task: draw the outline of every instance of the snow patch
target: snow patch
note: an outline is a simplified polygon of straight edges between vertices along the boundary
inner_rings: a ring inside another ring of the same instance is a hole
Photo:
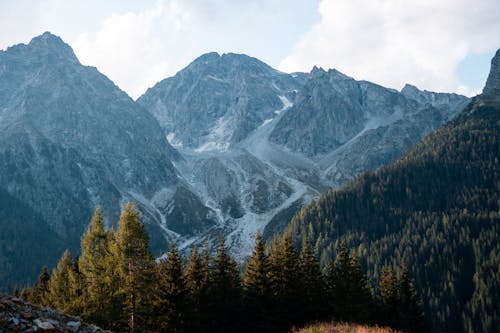
[[[171,132],[167,134],[166,138],[170,145],[171,145],[176,148],[182,148],[183,146],[183,144],[181,140],[177,138],[174,132]]]
[[[281,96],[278,96],[281,101],[283,105],[284,106],[280,109],[275,111],[274,113],[279,115],[281,112],[286,110],[293,106],[293,103],[285,96],[279,95]]]

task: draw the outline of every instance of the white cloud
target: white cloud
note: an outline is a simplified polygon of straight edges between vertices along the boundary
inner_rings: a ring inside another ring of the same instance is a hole
[[[384,0],[322,0],[319,7],[321,20],[302,36],[289,56],[285,57],[278,67],[284,71],[308,71],[314,64],[327,68],[335,68],[358,79],[364,79],[399,89],[408,81],[415,84],[421,88],[438,91],[455,91],[472,95],[472,87],[466,87],[458,79],[456,73],[457,65],[470,53],[482,53],[500,47],[500,2],[496,0],[468,1],[464,0],[422,0],[418,1]]]
[[[146,89],[165,77],[172,75],[203,53],[212,51],[245,53],[256,57],[275,66],[288,53],[300,34],[307,30],[315,18],[315,2],[310,0],[301,0],[292,3],[286,0],[257,0],[251,2],[238,0],[159,0],[153,5],[136,11],[116,12],[106,18],[95,33],[83,33],[73,40],[69,41],[82,63],[95,66],[134,98],[145,92]]]
[[[173,2],[168,7],[160,3],[141,12],[128,12],[112,15],[104,21],[101,28],[94,37],[87,34],[81,34],[72,44],[76,54],[82,63],[94,65],[106,75],[113,79],[121,88],[129,92],[133,97],[137,97],[140,92],[144,92],[152,80],[163,78],[168,73],[169,65],[166,57],[162,57],[163,46],[160,39],[156,38],[157,34],[172,32],[179,33],[190,18]]]

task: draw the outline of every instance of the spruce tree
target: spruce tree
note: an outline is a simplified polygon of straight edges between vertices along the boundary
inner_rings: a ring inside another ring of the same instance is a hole
[[[243,283],[245,311],[247,315],[248,326],[253,327],[252,332],[267,332],[270,330],[272,294],[270,271],[271,271],[270,262],[268,257],[265,252],[265,245],[260,232],[256,237],[255,246],[252,254],[248,260],[244,274]]]
[[[107,258],[110,254],[108,234],[105,229],[105,222],[102,216],[102,209],[98,207],[95,211],[87,230],[81,239],[81,247],[82,253],[79,259],[79,269],[83,276],[85,307],[82,317],[101,326],[108,322],[111,309],[109,301],[111,296],[112,290],[111,280],[107,276],[107,272],[109,263]]]
[[[238,269],[235,261],[228,254],[225,245],[224,238],[220,237],[219,243],[211,275],[211,283],[209,291],[212,304],[211,311],[212,316],[209,331],[226,332],[233,332],[240,329],[241,309],[241,283]]]
[[[303,306],[302,312],[303,314],[302,322],[310,322],[325,319],[327,304],[326,306],[325,285],[320,266],[316,256],[313,251],[311,244],[307,241],[303,242],[300,261],[303,280],[303,296],[302,300]]]
[[[47,267],[43,266],[40,273],[39,277],[37,281],[34,285],[29,295],[29,301],[36,304],[43,305],[48,305],[49,301],[49,288],[50,276]]]
[[[70,254],[67,249],[58,263],[56,268],[54,268],[49,284],[49,291],[48,302],[50,306],[68,312],[71,310],[71,305],[74,300],[72,291],[71,290],[72,287],[70,279],[70,275],[73,268],[73,262]]]
[[[344,243],[341,243],[338,253],[336,257],[335,263],[328,265],[327,285],[330,302],[330,306],[331,312],[335,320],[346,321],[350,319],[352,313],[350,293],[350,280],[351,262],[347,248]]]
[[[425,319],[419,298],[411,280],[407,269],[404,264],[398,280],[398,288],[399,298],[398,311],[400,314],[400,323],[398,328],[408,332],[425,332],[426,330]]]
[[[155,264],[148,245],[148,237],[135,206],[131,203],[127,203],[122,210],[116,235],[116,242],[113,255],[116,261],[120,279],[120,293],[125,296],[126,312],[131,333],[134,333],[137,329],[142,330],[146,329],[149,323],[153,283],[155,272]]]
[[[285,237],[275,242],[272,246],[271,259],[272,266],[271,273],[271,280],[273,288],[273,294],[276,300],[274,314],[276,318],[276,330],[287,330],[294,324],[301,325],[296,320],[301,318],[302,282],[302,278],[300,266],[300,259],[290,237]]]
[[[396,276],[393,271],[391,266],[382,269],[379,285],[380,294],[382,302],[382,307],[385,324],[396,326],[398,321],[398,306],[399,302],[398,287],[398,282]]]
[[[200,332],[202,329],[202,322],[201,318],[203,314],[202,309],[202,300],[208,286],[208,270],[205,272],[203,265],[202,258],[198,251],[198,247],[195,245],[192,250],[186,268],[186,284],[189,294],[191,309],[188,314],[187,325],[186,332]]]
[[[351,299],[351,319],[356,322],[368,322],[372,318],[373,312],[373,297],[367,281],[366,275],[363,272],[359,259],[355,253],[353,252],[350,259],[350,285],[349,292]]]
[[[176,246],[172,243],[167,253],[166,259],[161,259],[157,267],[157,284],[154,301],[154,313],[156,321],[155,329],[159,329],[159,331],[176,333],[185,332],[188,317],[187,315],[189,308],[189,292],[184,273],[184,266],[180,255]]]

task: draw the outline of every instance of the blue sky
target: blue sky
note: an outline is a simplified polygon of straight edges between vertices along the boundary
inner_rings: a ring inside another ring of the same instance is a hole
[[[173,75],[201,54],[209,51],[245,53],[258,58],[272,66],[285,72],[308,71],[315,65],[325,68],[335,68],[357,79],[367,80],[400,90],[405,83],[412,83],[422,89],[451,92],[473,95],[481,91],[487,76],[490,60],[500,43],[500,0],[425,0],[415,1],[393,0],[113,0],[0,0],[0,49],[22,42],[27,43],[33,37],[47,31],[60,36],[71,45],[82,64],[95,66],[134,98],[163,78]]]

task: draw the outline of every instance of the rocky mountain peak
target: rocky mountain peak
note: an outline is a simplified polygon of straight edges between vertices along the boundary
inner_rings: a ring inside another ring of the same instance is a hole
[[[67,61],[75,63],[79,63],[79,62],[71,47],[63,41],[60,37],[48,32],[43,33],[43,34],[32,39],[26,48],[31,53],[36,54],[40,57],[45,57],[59,62],[62,61]]]
[[[491,97],[500,95],[500,49],[498,49],[495,55],[492,59],[490,72],[485,86],[483,90],[483,95],[487,96],[491,96]]]

